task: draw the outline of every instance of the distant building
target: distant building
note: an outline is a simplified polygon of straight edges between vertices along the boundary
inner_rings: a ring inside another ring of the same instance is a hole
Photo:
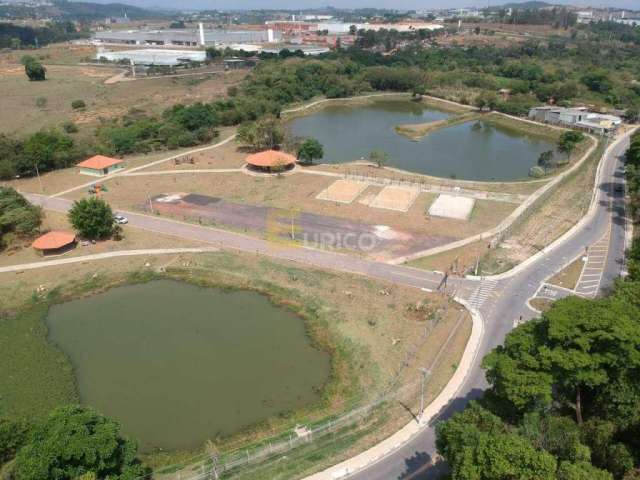
[[[82,162],[77,165],[80,169],[79,173],[81,174],[101,177],[115,172],[125,167],[124,166],[123,161],[118,159],[108,157],[100,155],[96,155]]]
[[[125,60],[136,65],[158,65],[170,66],[183,65],[195,62],[204,62],[206,59],[206,52],[202,50],[175,50],[153,49],[136,49],[134,50],[112,51],[99,51],[96,55],[96,60],[104,59],[114,62]]]
[[[569,108],[546,106],[532,108],[529,112],[528,117],[537,121],[581,129],[601,135],[614,133],[622,122],[621,118],[617,116],[592,112],[583,107],[575,108]]]

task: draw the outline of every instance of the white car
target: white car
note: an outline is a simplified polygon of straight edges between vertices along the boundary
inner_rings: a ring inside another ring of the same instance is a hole
[[[117,215],[114,215],[114,221],[118,224],[126,224],[128,223],[128,219],[124,216],[119,214],[115,214]]]

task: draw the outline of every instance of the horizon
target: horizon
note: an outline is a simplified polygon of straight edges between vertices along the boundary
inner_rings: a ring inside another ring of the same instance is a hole
[[[92,2],[104,4],[119,3],[154,10],[169,10],[174,11],[197,10],[239,11],[262,10],[276,10],[301,11],[311,9],[333,8],[338,9],[352,9],[373,8],[395,10],[419,10],[474,7],[478,8],[515,3],[526,3],[531,0],[499,1],[486,0],[482,1],[458,0],[430,0],[426,2],[419,0],[397,0],[393,2],[386,0],[347,0],[338,7],[325,0],[225,0],[221,1],[201,0],[190,0],[180,3],[180,7],[176,8],[174,0],[70,0],[74,2]],[[590,2],[574,2],[567,0],[558,0],[551,2],[545,2],[554,5],[599,8],[611,8],[626,9],[636,11],[638,6],[637,0],[602,0],[596,5]]]

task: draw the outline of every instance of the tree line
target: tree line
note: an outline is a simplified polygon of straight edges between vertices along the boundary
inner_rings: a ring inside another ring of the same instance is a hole
[[[27,47],[34,47],[43,46],[51,43],[62,42],[89,37],[89,31],[78,31],[74,23],[67,21],[60,22],[49,22],[46,26],[42,27],[19,26],[9,23],[0,23],[0,48],[6,48],[17,49]]]

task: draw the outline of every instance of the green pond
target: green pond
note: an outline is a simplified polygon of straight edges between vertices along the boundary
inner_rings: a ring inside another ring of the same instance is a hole
[[[268,418],[312,404],[317,401],[330,374],[330,359],[328,354],[313,347],[307,337],[303,319],[287,309],[273,305],[266,296],[250,291],[230,291],[201,287],[170,280],[159,280],[147,283],[114,288],[104,293],[54,306],[50,310],[47,318],[50,340],[68,355],[74,368],[81,401],[120,421],[126,433],[137,439],[143,451],[159,448],[171,450],[198,448],[206,439],[231,435]]]
[[[330,106],[310,115],[293,119],[289,123],[290,130],[296,136],[317,138],[323,145],[325,156],[320,162],[335,164],[367,158],[371,150],[383,150],[389,155],[388,166],[418,173],[442,177],[487,181],[491,180],[504,181],[527,178],[530,167],[536,165],[540,153],[556,148],[553,142],[539,136],[528,135],[517,130],[507,129],[485,121],[472,121],[440,129],[429,133],[418,142],[396,133],[395,126],[402,124],[431,122],[447,118],[450,114],[407,100],[375,101],[367,106]]]

